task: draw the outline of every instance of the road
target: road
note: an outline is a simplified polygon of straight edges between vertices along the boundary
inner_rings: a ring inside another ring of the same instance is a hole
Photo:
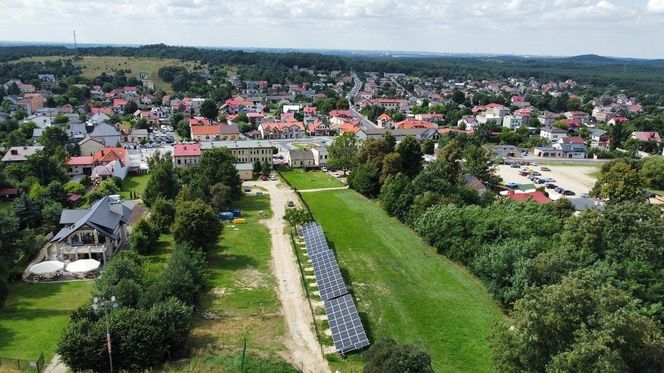
[[[290,238],[286,233],[286,224],[283,219],[287,201],[298,201],[296,194],[292,190],[279,187],[275,181],[250,181],[243,185],[258,186],[266,189],[270,196],[271,208],[273,212],[273,218],[263,221],[270,231],[271,238],[272,268],[274,275],[278,282],[278,294],[285,320],[288,334],[285,343],[289,353],[283,357],[296,366],[304,372],[319,373],[330,371],[327,361],[323,358],[320,345],[313,330],[313,316],[303,291],[300,272]]]
[[[351,75],[353,78],[355,83],[354,86],[350,92],[346,97],[349,101],[350,109],[354,117],[360,121],[360,125],[362,129],[374,129],[379,127],[363,115],[357,110],[353,102],[353,98],[357,95],[362,85],[361,81],[358,77],[356,73],[352,72]]]

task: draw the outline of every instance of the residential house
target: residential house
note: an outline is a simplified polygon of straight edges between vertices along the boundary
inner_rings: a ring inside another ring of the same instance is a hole
[[[467,130],[476,130],[479,126],[479,124],[474,116],[470,115],[465,115],[467,116],[464,116],[457,122],[457,126],[460,127],[464,128]]]
[[[192,140],[197,141],[208,141],[219,140],[221,134],[221,130],[220,125],[216,124],[211,125],[195,125],[190,127],[191,131],[191,136]]]
[[[218,127],[220,127],[220,139],[223,140],[228,140],[232,141],[239,140],[240,136],[240,132],[238,126],[234,124],[222,124]]]
[[[191,143],[189,144],[186,143],[182,144],[175,144],[173,148],[173,164],[175,168],[191,167],[196,165],[199,163],[201,155],[201,148],[200,144],[196,143]]]
[[[427,121],[414,119],[407,119],[399,122],[394,123],[394,128],[397,129],[420,128],[426,128],[426,129],[439,127],[435,124]]]
[[[92,131],[89,136],[93,139],[98,141],[102,143],[107,147],[111,147],[115,146],[120,143],[121,139],[120,132],[113,126],[109,124],[105,123],[101,123],[96,125]]]
[[[130,127],[126,124],[122,123],[120,126],[120,130],[122,143],[138,144],[147,142],[149,137],[148,129],[134,129]]]
[[[64,261],[73,261],[81,259],[96,259],[104,264],[120,250],[128,245],[129,239],[127,227],[128,220],[132,210],[129,206],[107,196],[94,203],[89,209],[63,210],[60,219],[60,224],[65,226],[58,231],[50,241],[53,246],[50,250],[54,251],[57,258]]]
[[[543,127],[540,131],[540,137],[548,140],[553,143],[557,142],[562,138],[567,136],[567,131],[554,126],[549,126],[547,127]]]
[[[11,147],[9,149],[3,157],[1,162],[8,163],[15,163],[22,162],[26,161],[28,157],[34,154],[38,151],[43,150],[44,146],[17,146]]]
[[[307,125],[307,131],[310,136],[323,136],[330,135],[332,131],[333,132],[328,124],[326,124],[317,118],[315,121]]]
[[[393,128],[393,127],[394,121],[393,123],[392,118],[389,114],[385,113],[381,113],[376,119],[378,127],[383,128]]]
[[[260,124],[258,130],[260,131],[262,139],[271,139],[294,138],[299,138],[304,136],[304,123],[296,121],[291,122],[280,122],[266,123],[264,122]]]
[[[507,115],[503,117],[502,126],[507,128],[513,131],[524,125],[523,120],[514,116],[510,115]]]
[[[544,127],[552,126],[556,119],[556,115],[553,113],[547,111],[543,111],[538,114],[537,118],[541,125],[546,126]]]
[[[320,167],[326,167],[329,159],[329,155],[328,151],[327,146],[320,146],[312,148],[311,147],[311,151],[314,157],[314,162],[315,166]]]
[[[67,162],[67,176],[71,177],[74,176],[86,175],[88,176],[92,175],[92,170],[94,166],[94,156],[76,156],[74,157],[70,157]]]
[[[654,131],[636,131],[631,134],[630,139],[634,139],[644,143],[655,143],[660,144],[661,142],[661,138],[659,133]]]
[[[88,137],[84,139],[79,142],[80,154],[83,156],[91,156],[97,152],[105,148],[105,144],[99,141]]]
[[[316,157],[310,148],[296,148],[292,149],[289,149],[286,155],[286,160],[289,166],[293,168],[309,168],[316,167]]]
[[[478,178],[472,175],[467,175],[465,178],[465,183],[466,187],[468,187],[478,192],[479,195],[482,195],[486,193],[488,189],[487,188]]]
[[[572,119],[576,120],[580,123],[582,124],[588,122],[590,117],[587,113],[580,111],[569,111],[562,114],[568,119]]]
[[[596,148],[601,148],[605,149],[609,147],[610,143],[610,137],[607,131],[595,128],[590,130],[591,136],[591,147]]]

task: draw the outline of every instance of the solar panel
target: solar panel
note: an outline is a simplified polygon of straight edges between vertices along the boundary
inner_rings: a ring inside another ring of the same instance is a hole
[[[344,353],[355,350],[360,349],[369,345],[369,341],[367,337],[354,302],[351,295],[349,294],[324,302],[325,309],[328,316],[328,321],[332,334],[332,338],[337,352]]]
[[[324,301],[332,299],[348,293],[344,280],[333,252],[328,250],[320,253],[315,256],[310,258],[312,263],[317,284],[321,299]]]
[[[326,240],[323,232],[320,226],[314,223],[315,224],[305,225],[303,228],[303,234],[305,241],[307,252],[310,258],[316,255],[321,252],[325,251],[329,251],[329,247]]]

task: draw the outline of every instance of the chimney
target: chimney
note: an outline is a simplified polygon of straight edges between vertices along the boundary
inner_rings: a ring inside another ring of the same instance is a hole
[[[18,151],[15,149],[11,149],[11,155],[18,155]]]

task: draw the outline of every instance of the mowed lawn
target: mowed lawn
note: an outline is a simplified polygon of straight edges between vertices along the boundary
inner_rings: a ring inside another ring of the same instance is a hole
[[[351,286],[370,338],[374,341],[382,337],[391,337],[402,343],[414,343],[430,353],[436,372],[487,372],[493,369],[488,345],[486,339],[494,322],[502,319],[502,313],[480,282],[461,267],[437,254],[434,249],[424,243],[412,230],[386,215],[380,207],[352,190],[336,190],[302,194],[318,222],[322,225],[330,246],[334,249],[346,281]]]
[[[139,199],[144,192],[147,185],[149,178],[149,174],[144,174],[142,175],[130,175],[125,178],[122,183],[122,190],[120,191],[120,195],[122,199],[130,199],[130,191],[137,193]]]
[[[47,361],[52,358],[61,332],[68,324],[70,311],[85,303],[89,299],[93,285],[85,280],[76,282],[31,284],[27,283],[17,283],[10,285],[10,294],[5,304],[0,310],[0,356],[5,357],[30,360],[35,359],[43,352]]]
[[[341,187],[344,185],[339,181],[327,173],[320,171],[305,171],[302,169],[287,169],[280,171],[281,176],[285,179],[295,188],[299,190],[314,189],[336,187]]]

